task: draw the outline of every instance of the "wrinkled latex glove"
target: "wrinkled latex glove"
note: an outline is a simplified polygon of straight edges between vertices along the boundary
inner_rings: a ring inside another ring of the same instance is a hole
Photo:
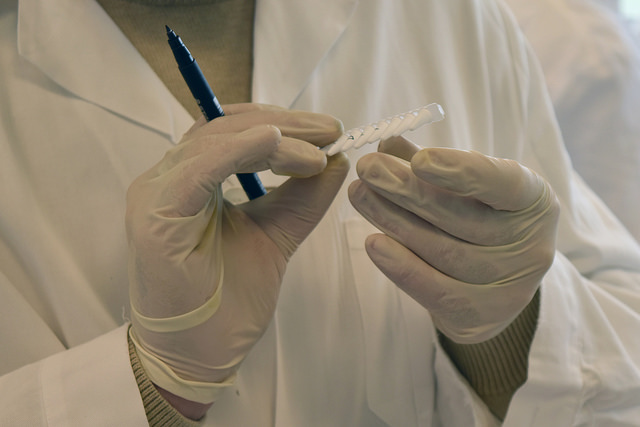
[[[228,385],[241,362],[266,329],[273,315],[282,278],[289,258],[320,220],[343,182],[349,166],[345,155],[328,158],[315,146],[323,146],[335,141],[342,131],[342,124],[334,117],[253,104],[225,106],[227,115],[206,124],[202,118],[184,136],[181,142],[167,153],[161,161],[134,181],[128,192],[126,220],[130,251],[130,290],[132,310],[132,337],[149,376],[160,387],[188,400],[205,403],[215,400],[217,391],[209,383]],[[221,184],[230,174],[254,172],[267,169],[293,177],[266,195],[241,205],[233,205],[223,199]]]
[[[382,143],[379,150],[360,159],[356,167],[360,179],[350,184],[349,195],[353,206],[383,233],[369,236],[364,244],[370,258],[389,279],[428,310],[436,327],[453,341],[466,344],[481,342],[496,336],[512,322],[531,300],[554,257],[559,205],[551,188],[541,177],[515,161],[489,157],[477,152],[443,148],[422,149],[403,138],[395,138]]]

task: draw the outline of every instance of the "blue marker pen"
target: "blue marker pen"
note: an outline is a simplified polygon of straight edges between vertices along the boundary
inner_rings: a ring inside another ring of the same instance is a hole
[[[225,115],[215,95],[210,87],[199,66],[179,36],[170,28],[166,25],[166,30],[168,38],[168,42],[172,50],[180,71],[192,94],[208,122],[216,118]],[[256,173],[239,173],[237,176],[250,201],[267,193],[259,178]]]

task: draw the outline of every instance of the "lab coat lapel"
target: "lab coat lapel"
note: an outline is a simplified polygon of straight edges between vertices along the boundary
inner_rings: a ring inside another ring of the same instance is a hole
[[[20,0],[18,24],[18,47],[21,55],[35,65],[59,85],[75,95],[117,114],[167,135],[176,142],[185,130],[185,124],[192,122],[188,114],[168,90],[142,57],[98,4],[92,0]]]
[[[256,13],[254,33],[254,60],[252,94],[253,101],[291,108],[299,96],[308,84],[311,77],[348,25],[358,0],[330,0],[318,1],[296,0],[265,0],[256,2]],[[259,174],[266,187],[276,187],[284,181],[283,177],[266,171]]]
[[[390,426],[431,425],[433,405],[433,338],[428,332],[430,323],[426,311],[403,295],[390,283],[380,283],[380,275],[371,263],[362,246],[364,239],[371,230],[369,223],[360,218],[346,224],[356,288],[364,329],[367,402],[371,410]],[[253,101],[291,107],[336,43],[347,28],[358,0],[329,0],[321,2],[294,0],[267,0],[257,3],[256,25],[254,39]],[[270,176],[261,175],[266,185]],[[383,365],[389,368],[380,370]]]
[[[317,1],[295,0],[266,0],[257,2],[255,36],[253,90],[253,97],[256,102],[270,103],[286,107],[291,107],[308,82],[312,74],[346,28],[358,0],[329,0]]]

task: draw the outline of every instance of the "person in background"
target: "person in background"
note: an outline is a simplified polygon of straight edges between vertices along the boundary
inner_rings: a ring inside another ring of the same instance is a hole
[[[640,248],[615,217],[572,171],[537,62],[503,3],[481,0],[377,1],[334,0],[314,1],[7,0],[0,2],[0,90],[3,95],[0,113],[0,338],[0,425],[18,425],[411,426],[632,425],[639,418],[639,391]],[[401,137],[328,158],[319,150],[348,129],[433,102],[443,105],[445,120]],[[201,119],[166,43],[165,25],[171,26],[190,47],[224,105],[226,115],[208,123]],[[270,193],[247,203],[234,173],[258,171]]]
[[[593,190],[601,197],[635,237],[640,240],[640,221],[637,214],[640,210],[640,125],[636,115],[640,108],[640,44],[617,9],[617,3],[591,0],[506,0],[540,61],[565,143],[576,170]]]

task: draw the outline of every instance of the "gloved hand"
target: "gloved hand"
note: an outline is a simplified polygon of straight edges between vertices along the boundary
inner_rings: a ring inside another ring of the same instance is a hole
[[[130,250],[130,290],[132,310],[132,328],[130,333],[147,374],[158,386],[188,400],[206,404],[216,399],[217,387],[230,384],[239,365],[267,327],[273,315],[282,278],[289,258],[320,220],[343,182],[348,169],[348,161],[344,155],[328,159],[316,146],[325,146],[338,138],[342,130],[341,122],[329,116],[251,104],[225,106],[227,115],[206,124],[202,118],[184,136],[181,142],[156,165],[135,180],[128,191],[126,221]],[[294,177],[264,196],[241,205],[232,205],[223,199],[221,184],[230,174],[266,170]]]
[[[466,344],[482,342],[497,335],[511,323],[531,300],[554,257],[559,205],[551,188],[542,178],[515,161],[489,157],[479,153],[445,148],[422,149],[401,137],[383,141],[379,150],[360,159],[356,167],[360,178],[349,186],[350,201],[359,212],[384,233],[368,236],[365,245],[369,256],[381,271],[400,288],[428,310],[436,327],[453,341]]]

